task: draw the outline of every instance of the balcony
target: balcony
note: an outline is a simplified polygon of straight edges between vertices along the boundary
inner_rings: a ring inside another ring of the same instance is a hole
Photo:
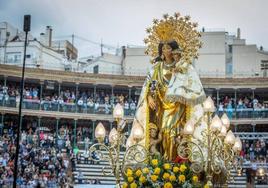
[[[24,99],[22,104],[23,112],[27,112],[33,115],[42,116],[48,116],[52,115],[67,116],[70,118],[87,119],[93,118],[96,119],[101,118],[109,120],[113,119],[112,117],[113,105],[107,104],[98,104],[94,103],[90,105],[86,104],[68,103],[60,103],[56,101],[36,100]],[[268,108],[260,109],[247,108],[245,109],[225,109],[222,111],[215,112],[220,116],[225,112],[233,124],[248,124],[257,123],[264,124],[268,123]],[[17,113],[19,104],[15,97],[9,97],[8,101],[4,98],[0,99],[0,111],[8,113],[8,112]],[[135,113],[135,109],[125,109],[124,113],[128,120],[133,120]]]

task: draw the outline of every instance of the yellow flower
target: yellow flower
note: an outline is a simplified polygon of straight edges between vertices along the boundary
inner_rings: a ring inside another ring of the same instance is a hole
[[[179,167],[173,167],[173,172],[176,173],[180,170]]]
[[[169,182],[168,182],[164,184],[164,188],[173,188],[173,185]]]
[[[175,175],[171,175],[169,178],[169,179],[171,182],[176,181],[176,176]]]
[[[158,160],[157,159],[153,159],[151,162],[154,167],[156,167],[158,164]]]
[[[156,175],[151,175],[151,180],[154,182],[156,182],[158,178],[158,176]]]
[[[168,180],[170,176],[170,174],[168,173],[164,173],[163,175],[163,179]]]
[[[149,169],[148,168],[144,168],[142,171],[143,173],[148,174],[149,173]]]
[[[210,188],[208,184],[205,184],[204,188]]]
[[[171,165],[169,163],[165,163],[164,165],[164,169],[167,170],[171,169]]]
[[[137,188],[137,184],[134,182],[130,184],[130,188]]]
[[[192,178],[192,181],[195,183],[199,182],[198,181],[198,176],[194,175]]]
[[[131,169],[127,169],[127,174],[126,172],[127,176],[127,177],[131,177],[133,175],[133,171]]]
[[[132,177],[128,177],[128,181],[129,183],[133,182],[134,178]]]
[[[155,175],[159,175],[161,171],[162,170],[158,167],[154,169],[154,173]]]
[[[128,188],[128,185],[125,181],[122,186],[124,188]]]
[[[184,175],[180,175],[179,177],[179,181],[180,183],[184,183],[185,181],[185,176]]]
[[[135,173],[136,176],[139,177],[142,175],[142,172],[139,168]]]
[[[140,176],[139,180],[141,183],[145,183],[146,182],[146,178],[144,176]]]
[[[183,163],[180,167],[180,172],[182,172],[183,173],[187,168]]]

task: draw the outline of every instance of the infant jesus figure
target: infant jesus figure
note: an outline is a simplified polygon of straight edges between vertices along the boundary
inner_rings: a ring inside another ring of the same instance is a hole
[[[160,156],[160,153],[157,147],[158,145],[162,140],[162,136],[161,131],[158,131],[158,127],[153,123],[151,123],[149,124],[150,136],[150,141],[149,150],[150,154],[156,156]]]

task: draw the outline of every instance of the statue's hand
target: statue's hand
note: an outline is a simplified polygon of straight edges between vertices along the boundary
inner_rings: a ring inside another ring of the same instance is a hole
[[[156,104],[153,98],[151,97],[153,96],[148,95],[148,103],[151,109],[155,110],[156,108]]]

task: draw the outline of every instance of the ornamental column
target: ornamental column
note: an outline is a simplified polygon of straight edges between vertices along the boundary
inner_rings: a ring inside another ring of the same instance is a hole
[[[73,133],[74,143],[74,147],[76,147],[77,143],[77,139],[76,141],[77,135],[77,119],[74,119],[74,126]]]
[[[92,121],[92,130],[93,128],[92,135],[92,144],[94,144],[95,136],[95,127],[96,121]]]
[[[58,146],[58,140],[59,126],[59,122],[60,118],[57,117],[56,120],[56,146]]]
[[[237,88],[234,88],[234,102],[235,114],[235,118],[237,118]]]
[[[58,97],[60,97],[61,91],[61,83],[63,82],[59,81],[58,82]],[[58,101],[58,111],[60,111],[60,105]]]
[[[78,99],[79,101],[78,96],[78,89],[79,83],[76,83],[76,87],[75,98],[75,111],[77,114],[78,110]]]
[[[216,88],[216,92],[217,92],[216,97],[217,105],[217,109],[219,106],[219,88]]]
[[[44,81],[42,80],[40,80],[40,96],[39,94],[40,99],[39,97],[40,101],[39,110],[42,110],[42,100],[43,96],[42,98],[43,94],[43,89]]]
[[[131,95],[132,87],[130,86],[128,86],[129,90],[129,93],[128,102],[132,101],[131,100]]]

